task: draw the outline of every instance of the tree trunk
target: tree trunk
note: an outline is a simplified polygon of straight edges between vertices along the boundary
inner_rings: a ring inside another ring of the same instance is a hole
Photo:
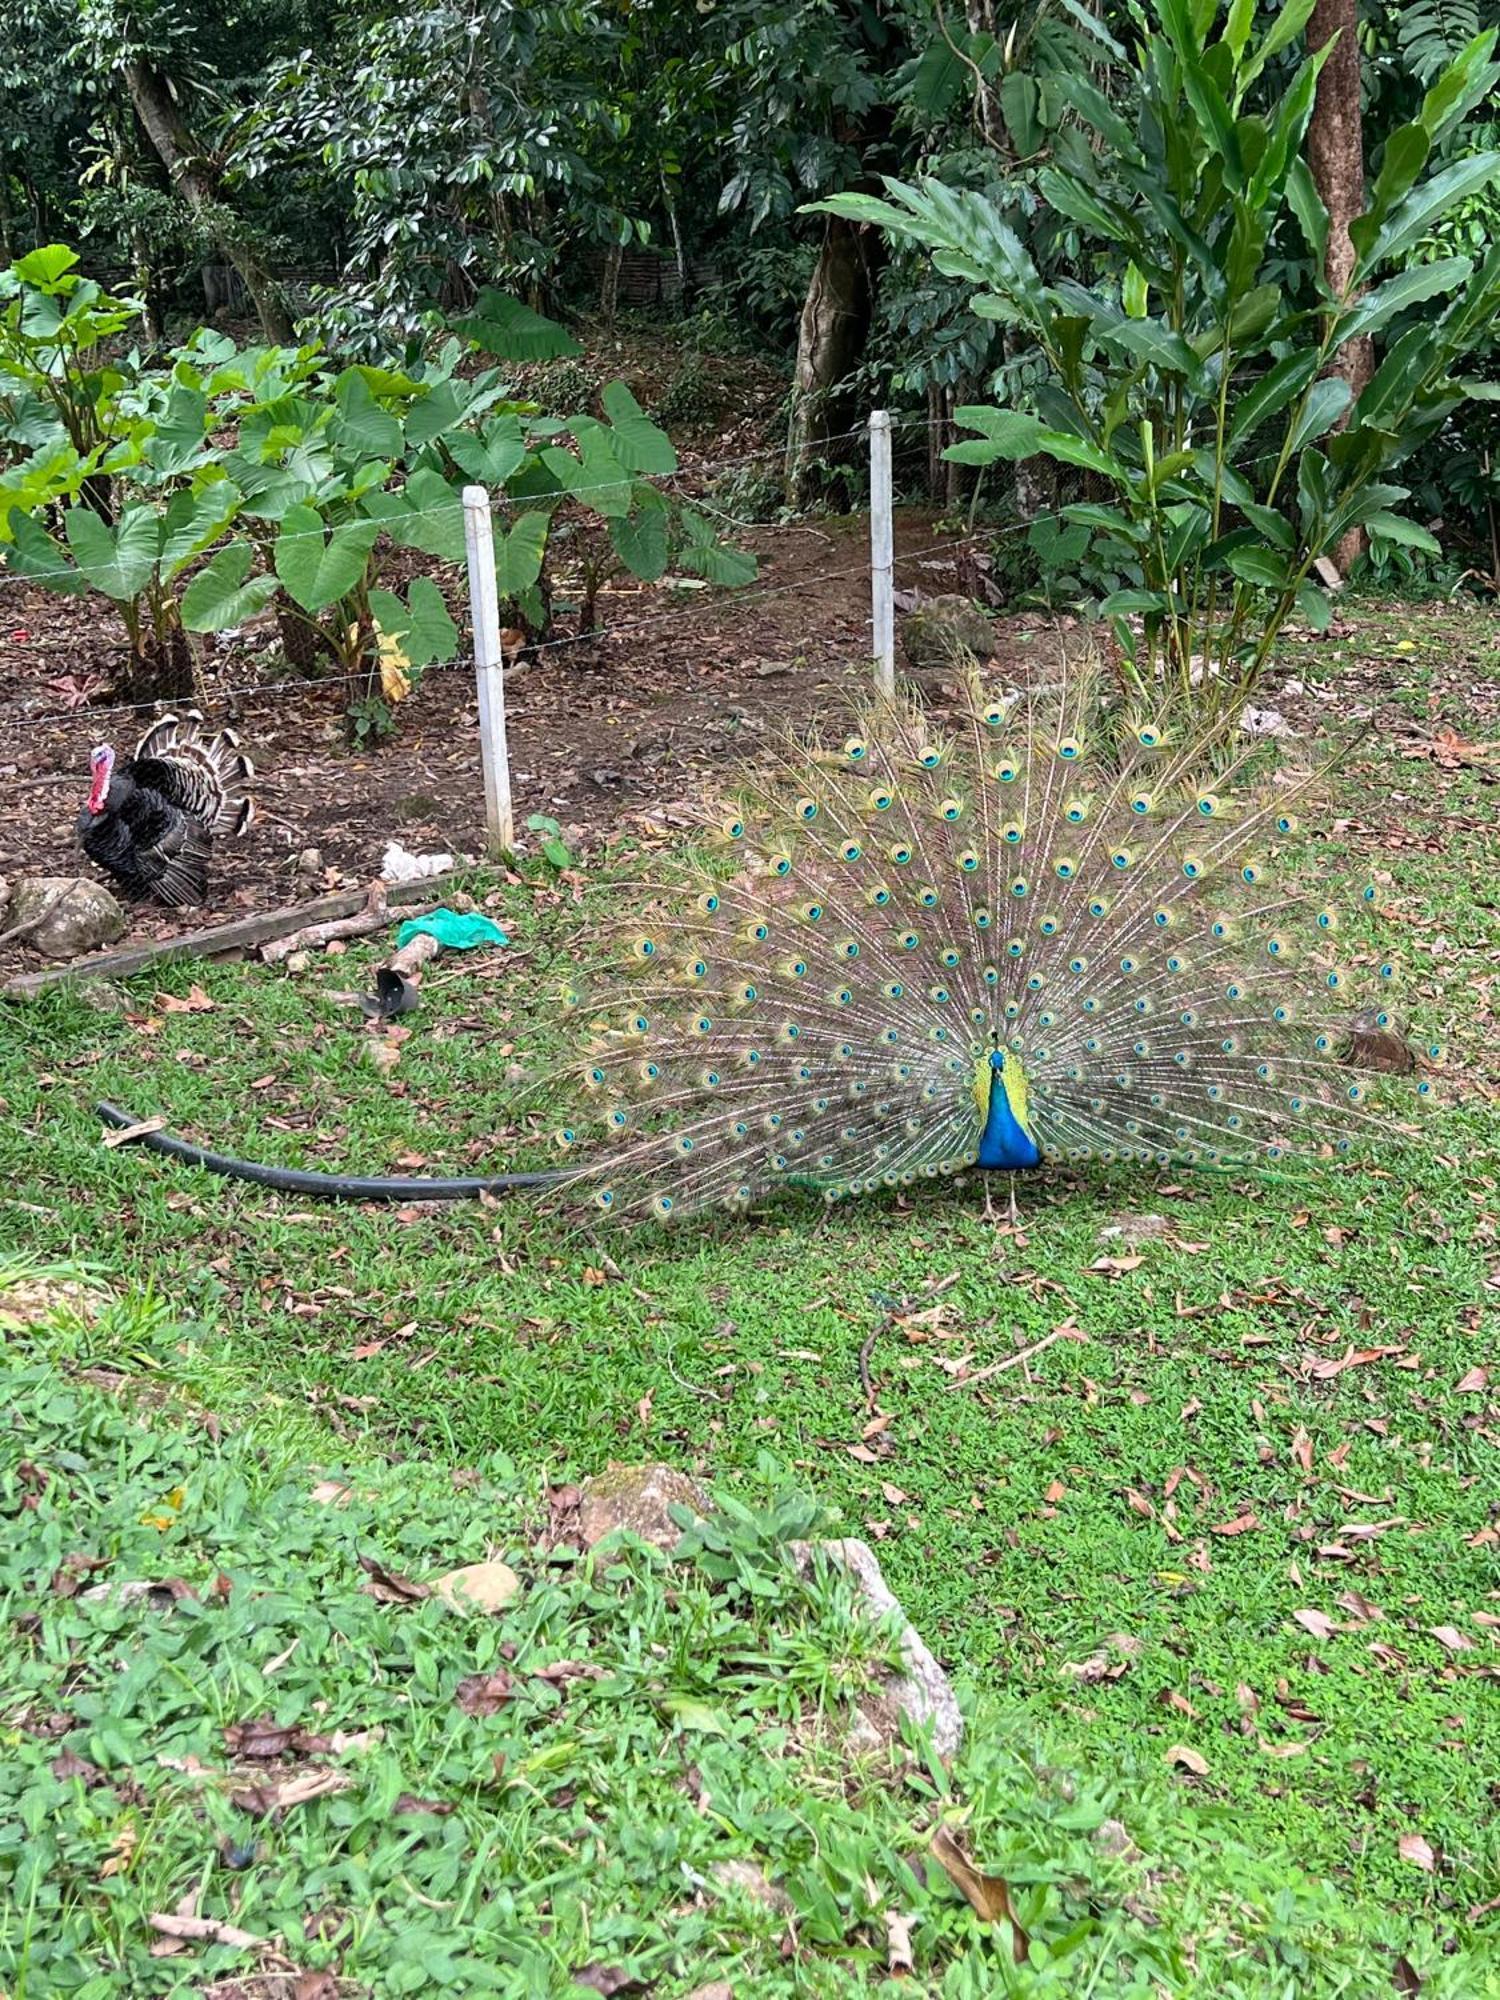
[[[690,277],[676,200],[671,185],[670,178],[663,168],[660,178],[663,200],[672,239],[678,284],[678,310],[685,313],[689,305]]]
[[[618,244],[611,244],[606,252],[601,282],[600,305],[601,317],[607,325],[612,325],[616,316],[620,274],[624,248]]]
[[[842,217],[829,217],[800,317],[785,481],[788,504],[799,508],[809,503],[816,481],[812,467],[830,441],[852,428],[853,400],[838,391],[860,360],[872,321],[881,238]]]
[[[1324,275],[1336,299],[1348,301],[1356,258],[1348,227],[1365,209],[1361,103],[1361,65],[1357,31],[1357,0],[1317,0],[1307,27],[1308,50],[1317,51],[1337,35],[1337,41],[1319,77],[1315,105],[1307,132],[1307,162],[1330,220]],[[1374,338],[1366,335],[1345,343],[1337,352],[1332,369],[1347,380],[1356,399],[1375,372]],[[1353,529],[1339,545],[1333,557],[1339,570],[1345,574],[1366,546],[1363,529]]]
[[[0,159],[0,265],[8,265],[14,260],[13,233],[13,222],[10,198],[8,163]]]
[[[172,183],[204,223],[238,273],[255,305],[266,340],[290,346],[295,338],[292,322],[276,283],[259,255],[223,225],[225,209],[211,162],[203,155],[174,97],[167,76],[148,61],[132,59],[122,66],[135,110]]]

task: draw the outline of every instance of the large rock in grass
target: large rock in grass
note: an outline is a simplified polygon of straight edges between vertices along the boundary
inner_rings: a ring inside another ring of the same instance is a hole
[[[951,668],[971,657],[981,661],[989,659],[994,647],[994,629],[989,615],[974,601],[962,595],[942,595],[926,600],[901,620],[899,634],[906,657],[915,670]]]
[[[127,917],[114,896],[101,884],[81,878],[27,877],[16,881],[5,916],[5,929],[21,932],[25,943],[52,959],[72,960],[116,941],[127,927]]]
[[[709,1507],[707,1495],[695,1481],[677,1469],[661,1463],[626,1465],[615,1463],[583,1483],[578,1515],[578,1533],[585,1546],[592,1547],[611,1534],[623,1530],[670,1554],[683,1532],[671,1516],[672,1505],[683,1506],[702,1517]]]
[[[885,1580],[873,1550],[861,1539],[792,1543],[791,1551],[800,1568],[810,1570],[818,1554],[848,1571],[872,1612],[878,1617],[894,1614],[902,1671],[881,1671],[875,1689],[856,1698],[862,1725],[849,1733],[849,1748],[861,1753],[898,1744],[903,1714],[930,1730],[935,1751],[944,1762],[955,1756],[963,1737],[963,1717],[948,1676],[908,1619]]]

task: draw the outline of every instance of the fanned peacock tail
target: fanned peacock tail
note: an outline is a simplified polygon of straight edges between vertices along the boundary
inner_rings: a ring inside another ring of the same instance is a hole
[[[1041,1160],[1230,1164],[1392,1139],[1397,1115],[1376,1093],[1417,1064],[1388,996],[1394,968],[1374,951],[1372,885],[1347,913],[1304,900],[1295,873],[1310,864],[1290,806],[1315,778],[1252,785],[1246,756],[1106,707],[1096,664],[1078,661],[1053,689],[995,702],[971,684],[956,728],[944,730],[906,697],[868,709],[835,742],[790,743],[769,786],[748,786],[678,882],[640,889],[613,995],[567,994],[587,1022],[579,1107],[557,1135],[572,1186],[610,1212],[665,1217],[714,1205],[742,1207],[788,1183],[836,1197],[955,1172],[979,1162],[993,1086]]]

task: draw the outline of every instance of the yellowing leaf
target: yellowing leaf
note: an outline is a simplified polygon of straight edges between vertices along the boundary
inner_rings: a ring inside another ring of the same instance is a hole
[[[1187,1745],[1178,1744],[1171,1747],[1166,1753],[1164,1761],[1170,1766],[1176,1766],[1187,1770],[1198,1776],[1206,1776],[1209,1768],[1206,1758],[1198,1751]]]
[[[398,635],[384,632],[377,624],[375,632],[379,670],[382,691],[387,701],[395,705],[407,698],[411,689],[409,674],[410,658],[402,649]]]
[[[1398,1852],[1402,1858],[1425,1872],[1435,1872],[1436,1856],[1428,1841],[1420,1834],[1409,1833],[1401,1836],[1398,1842]]]

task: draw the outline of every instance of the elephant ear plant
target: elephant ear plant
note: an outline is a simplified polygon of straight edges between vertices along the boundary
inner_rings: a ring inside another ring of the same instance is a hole
[[[956,418],[978,436],[950,447],[948,457],[976,467],[1043,454],[1086,472],[1093,497],[1060,510],[1119,581],[1098,607],[1114,623],[1129,693],[1237,712],[1290,613],[1326,630],[1331,613],[1314,568],[1354,528],[1414,548],[1436,548],[1427,530],[1398,511],[1409,493],[1390,473],[1465,397],[1455,369],[1492,329],[1500,302],[1500,248],[1413,264],[1407,258],[1450,210],[1497,176],[1500,152],[1481,151],[1434,166],[1441,143],[1499,82],[1494,29],[1476,37],[1428,89],[1414,118],[1389,135],[1364,214],[1350,230],[1355,257],[1346,289],[1333,293],[1323,275],[1330,221],[1302,155],[1326,48],[1296,56],[1313,0],[1288,0],[1261,29],[1254,0],[1159,0],[1139,8],[1129,117],[1083,73],[1055,79],[1072,115],[1037,183],[1043,200],[1082,231],[1093,279],[1045,282],[1024,245],[982,196],[929,179],[817,204],[927,248],[938,271],[973,285],[972,311],[1036,345],[1046,371],[1027,408],[960,407]],[[1364,335],[1385,336],[1385,353],[1357,399],[1339,367],[1342,348]]]

